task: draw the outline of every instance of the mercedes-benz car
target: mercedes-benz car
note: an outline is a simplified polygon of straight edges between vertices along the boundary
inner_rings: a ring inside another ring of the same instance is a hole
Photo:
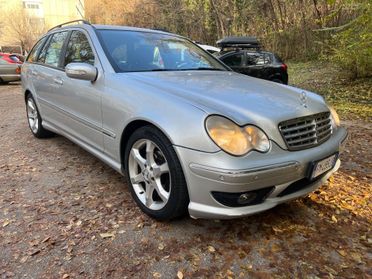
[[[300,89],[253,78],[236,73],[185,37],[165,32],[131,27],[96,25],[84,21],[60,25],[50,30],[34,46],[22,68],[22,83],[29,127],[36,138],[50,137],[54,133],[62,135],[79,145],[125,176],[133,199],[146,214],[161,220],[167,220],[187,214],[194,218],[230,218],[244,216],[270,209],[280,203],[305,195],[314,190],[327,180],[340,166],[339,153],[346,136],[346,130],[341,127],[337,114],[319,95]]]

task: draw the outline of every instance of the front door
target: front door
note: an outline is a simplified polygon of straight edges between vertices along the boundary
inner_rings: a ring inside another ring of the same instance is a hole
[[[89,40],[89,36],[81,30],[73,30],[68,39],[64,56],[61,60],[61,67],[64,69],[67,64],[74,63],[88,63],[97,67],[99,73],[96,81],[93,82],[85,80],[74,79],[69,77],[63,72],[59,72],[55,77],[60,84],[58,86],[58,104],[65,114],[63,123],[59,123],[68,132],[74,136],[78,137],[81,141],[103,152],[102,114],[101,109],[101,87],[103,83],[102,69],[100,64]]]

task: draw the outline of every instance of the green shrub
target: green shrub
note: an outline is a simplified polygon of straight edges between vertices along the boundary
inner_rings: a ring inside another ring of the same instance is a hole
[[[361,11],[360,15],[340,32],[333,36],[332,42],[333,48],[333,54],[331,57],[331,61],[338,63],[341,67],[350,72],[353,78],[372,77],[372,5],[365,2],[364,3],[360,3]]]

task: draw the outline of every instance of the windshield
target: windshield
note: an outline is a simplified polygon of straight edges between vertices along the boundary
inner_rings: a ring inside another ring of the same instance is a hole
[[[171,35],[155,33],[118,30],[98,30],[101,42],[108,57],[116,72],[164,71],[206,70],[227,70],[220,62],[198,47],[189,41],[185,39]]]

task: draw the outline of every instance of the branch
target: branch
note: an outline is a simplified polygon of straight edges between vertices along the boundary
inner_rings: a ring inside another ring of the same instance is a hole
[[[355,18],[355,19],[346,24],[340,26],[334,27],[332,27],[317,29],[311,31],[315,32],[324,32],[331,31],[338,32],[343,30],[352,25],[358,18]]]

